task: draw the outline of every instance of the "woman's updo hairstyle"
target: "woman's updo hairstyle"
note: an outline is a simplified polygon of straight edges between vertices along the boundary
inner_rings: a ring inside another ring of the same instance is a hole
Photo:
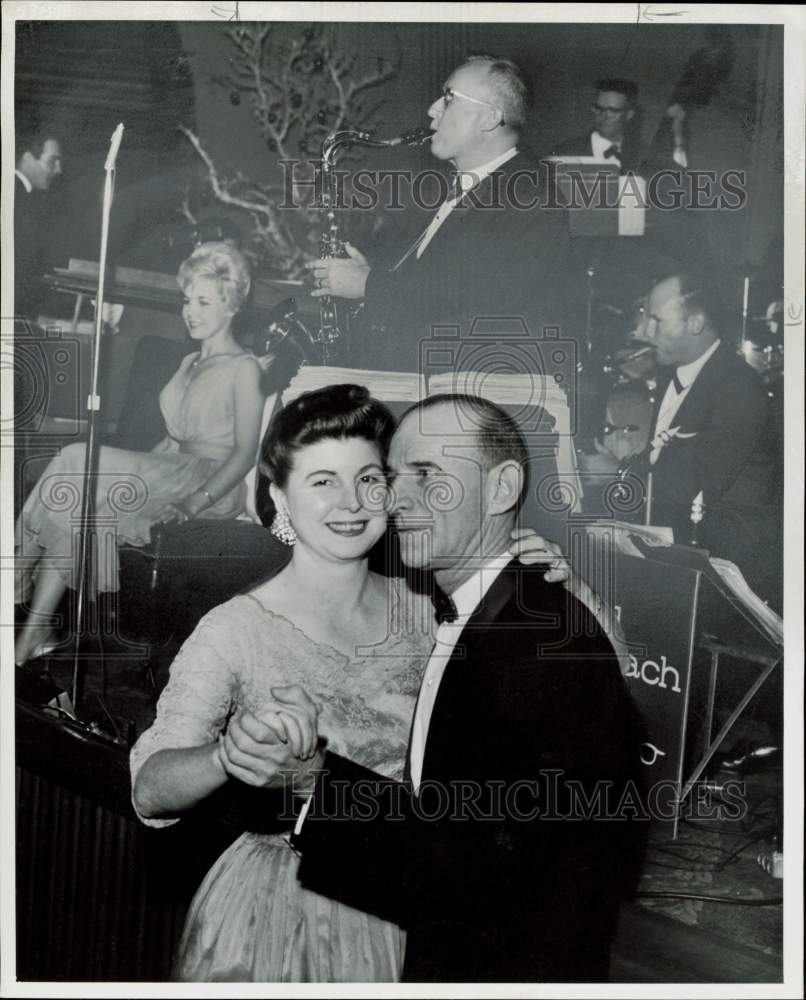
[[[242,253],[228,244],[221,242],[212,242],[200,245],[180,266],[177,276],[177,282],[183,293],[198,277],[211,278],[217,283],[222,299],[235,314],[241,309],[249,293],[251,280],[248,264]]]
[[[394,417],[386,407],[371,397],[366,387],[352,384],[341,384],[305,393],[286,405],[274,419],[264,440],[261,451],[261,472],[280,488],[285,488],[296,452],[323,439],[342,439],[358,437],[377,444],[384,457],[396,425]]]

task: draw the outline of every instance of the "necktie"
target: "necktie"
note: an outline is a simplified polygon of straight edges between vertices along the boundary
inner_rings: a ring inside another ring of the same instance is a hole
[[[676,392],[678,395],[684,391],[684,387],[680,381],[676,371],[675,371],[672,378],[672,383]]]
[[[462,171],[453,171],[451,174],[451,181],[446,201],[456,200],[462,193],[461,183]]]
[[[452,598],[438,587],[434,587],[432,594],[432,599],[435,609],[437,621],[440,625],[444,622],[456,622],[458,615],[457,609]]]
[[[617,145],[613,144],[604,150],[603,156],[606,158],[616,157],[620,156],[620,151]]]

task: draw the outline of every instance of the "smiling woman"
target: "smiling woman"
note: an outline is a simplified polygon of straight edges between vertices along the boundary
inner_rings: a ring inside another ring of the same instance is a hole
[[[262,469],[269,479],[277,514],[272,530],[293,549],[290,563],[274,577],[208,613],[173,662],[169,682],[160,699],[155,723],[134,746],[131,757],[134,807],[145,823],[163,827],[228,783],[271,789],[274,760],[288,749],[309,768],[313,767],[315,742],[302,707],[319,705],[317,728],[329,747],[389,777],[402,778],[419,683],[433,646],[434,610],[428,596],[410,590],[404,580],[379,576],[369,570],[368,553],[384,533],[389,506],[406,510],[408,521],[417,516],[401,483],[408,473],[408,445],[395,460],[399,500],[389,497],[385,462],[395,425],[392,415],[360,385],[338,385],[302,394],[276,415],[262,447]],[[267,834],[266,799],[260,805],[259,828],[241,816],[247,831],[215,862],[191,904],[173,975],[183,981],[318,982],[391,982],[400,978],[405,935],[398,926],[302,887],[297,878],[299,860],[279,819]],[[546,562],[546,542],[534,535],[529,546],[514,546],[522,561]],[[472,527],[472,496],[460,511]],[[439,540],[445,542],[445,519],[440,517]],[[451,525],[461,531],[461,514]]]
[[[96,483],[97,589],[105,592],[118,590],[117,545],[147,546],[154,524],[198,518],[234,518],[244,511],[246,496],[245,476],[253,465],[259,439],[260,415],[263,404],[258,361],[237,343],[232,332],[232,320],[248,294],[250,278],[246,262],[239,252],[222,243],[202,245],[182,266],[176,279],[186,295],[183,315],[191,338],[200,344],[200,352],[187,355],[159,396],[168,434],[149,452],[100,447]],[[49,464],[21,511],[15,528],[16,604],[30,600],[27,618],[15,642],[15,662],[22,664],[44,652],[39,645],[49,638],[52,616],[68,585],[76,585],[74,552],[75,512],[81,508],[85,445],[71,443]]]
[[[379,443],[356,437],[339,440],[325,439],[308,445],[298,453],[284,486],[272,482],[270,492],[279,516],[287,518],[293,526],[297,541],[326,557],[342,558],[350,552],[342,542],[359,541],[357,550],[361,556],[381,537],[387,525],[384,506],[385,476]]]
[[[276,534],[293,548],[291,563],[274,578],[208,614],[180,652],[161,698],[154,726],[142,736],[132,752],[133,801],[145,823],[165,826],[229,780],[217,745],[234,713],[258,733],[278,720],[272,693],[281,685],[302,685],[322,706],[319,729],[332,745],[390,776],[402,777],[407,739],[420,678],[430,648],[433,611],[429,599],[411,593],[402,581],[393,581],[369,572],[367,554],[386,529],[385,452],[395,424],[391,414],[361,387],[344,385],[304,394],[276,416],[261,452],[277,511]],[[303,889],[296,880],[298,858],[281,834],[246,833],[221,856],[203,882],[192,904],[176,962],[174,977],[186,981],[395,981],[399,976],[405,935],[397,926]],[[246,784],[261,785],[260,764],[243,758],[237,777]],[[284,717],[292,733],[295,720]]]

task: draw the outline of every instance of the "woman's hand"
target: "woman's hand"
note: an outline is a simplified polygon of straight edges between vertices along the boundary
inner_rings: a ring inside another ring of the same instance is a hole
[[[268,715],[261,713],[260,719],[276,729],[283,728],[296,756],[305,759],[312,757],[319,742],[318,723],[321,707],[312,700],[301,686],[296,685],[274,687],[270,690],[276,704],[271,705]]]
[[[219,738],[219,761],[227,774],[253,787],[272,788],[283,787],[287,778],[299,763],[290,744],[279,739],[274,729],[256,718],[252,713],[244,710],[230,720],[227,730]]]
[[[511,534],[512,542],[509,547],[510,553],[525,565],[542,564],[547,564],[548,568],[543,578],[548,582],[557,583],[564,582],[569,579],[571,572],[570,566],[560,546],[556,543],[545,539],[530,528],[513,530]]]
[[[308,761],[315,757],[317,738],[315,721],[318,716],[318,710],[300,688],[277,688],[278,692],[301,692],[303,701],[293,694],[277,710],[262,712],[260,718],[245,709],[230,720],[227,730],[219,739],[218,759],[227,774],[253,787],[274,788],[281,787],[309,769]],[[308,701],[314,712],[300,711],[299,706]]]
[[[177,503],[168,503],[159,523],[183,523],[198,516],[205,506],[209,506],[206,496],[197,492]]]

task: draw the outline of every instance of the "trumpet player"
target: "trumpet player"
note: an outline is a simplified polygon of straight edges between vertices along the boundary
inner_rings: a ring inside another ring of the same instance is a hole
[[[454,181],[445,201],[428,217],[416,239],[385,255],[391,266],[375,266],[355,247],[346,243],[347,257],[309,261],[314,287],[312,295],[364,301],[362,329],[354,334],[350,361],[368,368],[404,371],[421,371],[421,349],[436,327],[458,328],[460,340],[467,338],[477,317],[522,317],[533,336],[544,325],[560,325],[552,300],[557,291],[565,257],[567,226],[562,211],[545,208],[537,168],[522,152],[518,143],[530,106],[529,87],[521,69],[510,60],[475,55],[450,74],[439,97],[429,107],[432,155],[453,165]],[[460,349],[447,367],[464,367]]]

